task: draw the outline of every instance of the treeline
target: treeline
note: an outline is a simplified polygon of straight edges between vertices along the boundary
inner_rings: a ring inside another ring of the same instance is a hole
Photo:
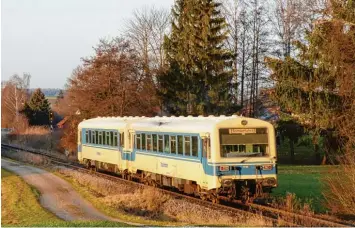
[[[41,88],[41,90],[46,97],[57,97],[62,90],[57,88]],[[30,93],[32,93],[37,89],[30,89]]]

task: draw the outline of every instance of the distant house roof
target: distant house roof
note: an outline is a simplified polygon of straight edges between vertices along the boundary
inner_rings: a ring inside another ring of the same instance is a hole
[[[57,123],[57,127],[60,128],[62,128],[68,119],[68,117],[64,117],[61,121]]]

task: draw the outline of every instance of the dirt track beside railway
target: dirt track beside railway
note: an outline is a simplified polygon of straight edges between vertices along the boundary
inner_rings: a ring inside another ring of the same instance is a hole
[[[120,219],[111,218],[103,214],[96,209],[76,192],[69,183],[49,172],[35,167],[24,165],[20,163],[4,159],[1,159],[1,167],[15,173],[22,177],[26,182],[39,190],[41,194],[40,199],[40,203],[42,206],[56,215],[60,218],[67,221],[84,220],[107,220],[125,223],[133,225],[142,225],[140,224],[130,223],[119,220]]]

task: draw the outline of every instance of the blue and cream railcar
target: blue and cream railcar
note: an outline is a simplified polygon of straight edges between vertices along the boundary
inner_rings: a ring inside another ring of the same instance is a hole
[[[99,117],[93,119],[85,120],[80,123],[78,127],[78,151],[78,159],[80,162],[88,167],[98,169],[105,169],[116,172],[128,170],[133,159],[132,149],[128,146],[130,145],[129,138],[124,136],[129,134],[128,130],[131,123],[145,117]]]
[[[184,192],[198,195],[216,201],[219,195],[224,195],[233,198],[247,198],[251,195],[257,196],[277,186],[275,133],[273,127],[270,123],[260,120],[236,116],[204,117],[192,117],[159,117],[124,120],[120,118],[101,118],[85,121],[79,125],[79,132],[85,141],[79,141],[79,160],[87,164],[101,167],[113,167],[114,171],[120,172],[125,175],[153,185],[175,187]],[[86,142],[88,138],[104,136],[96,133],[102,129],[113,129],[117,130],[116,147],[107,148]],[[90,130],[95,132],[95,136],[90,135]],[[85,132],[89,131],[89,135]]]

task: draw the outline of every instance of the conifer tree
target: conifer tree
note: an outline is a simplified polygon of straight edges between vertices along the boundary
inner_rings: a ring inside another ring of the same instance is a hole
[[[332,0],[328,17],[315,23],[315,27],[306,36],[308,43],[306,44],[299,42],[295,43],[299,51],[297,58],[293,58],[289,57],[283,60],[269,58],[266,62],[273,72],[272,76],[276,82],[275,98],[284,110],[292,112],[298,119],[298,121],[307,126],[315,135],[315,140],[314,144],[317,145],[316,138],[317,134],[321,132],[330,137],[336,133],[339,133],[339,127],[344,121],[342,117],[353,116],[350,112],[354,109],[352,104],[355,96],[355,60],[354,56],[355,50],[355,29],[354,22],[355,6],[353,1]],[[355,130],[349,127],[344,135],[349,138],[349,132],[355,140]],[[350,126],[353,121],[347,121],[345,125]],[[319,157],[319,152],[315,154]]]
[[[201,114],[227,114],[235,111],[230,98],[230,92],[233,85],[232,80],[232,55],[224,46],[224,42],[227,38],[227,34],[226,23],[219,10],[220,4],[212,0],[201,0],[197,1],[189,0],[177,0],[172,11],[173,18],[172,23],[172,31],[170,37],[166,37],[164,45],[167,57],[168,69],[158,77],[160,85],[160,91],[165,107],[173,114],[183,115],[190,114],[196,115]]]
[[[32,95],[29,102],[25,104],[25,107],[23,111],[24,113],[27,117],[29,121],[30,125],[49,125],[49,118],[50,106],[48,101],[45,97],[45,96],[40,89],[36,89]]]

